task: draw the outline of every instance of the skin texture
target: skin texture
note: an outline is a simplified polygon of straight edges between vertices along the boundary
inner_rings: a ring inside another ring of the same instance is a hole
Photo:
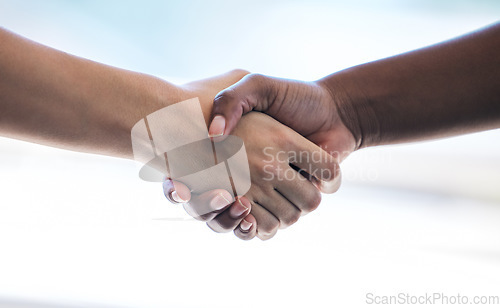
[[[243,70],[235,70],[228,73],[178,86],[152,76],[120,69],[73,56],[26,39],[0,28],[0,134],[4,136],[76,151],[95,153],[133,159],[130,133],[133,126],[145,116],[166,106],[194,97],[199,97],[206,121],[210,114],[213,97],[222,89],[236,82],[249,73]]]
[[[252,74],[246,76],[237,83],[217,95],[214,101],[213,115],[224,115],[227,123],[224,134],[230,133],[238,123],[242,114],[255,110],[266,113],[310,140],[341,161],[355,150],[355,141],[353,136],[342,120],[333,101],[332,93],[325,87],[317,82],[307,82],[270,77],[258,74]],[[211,127],[209,133],[218,134]]]
[[[332,193],[338,189],[340,182],[338,164],[336,160],[311,142],[294,131],[262,113],[250,113],[242,119],[232,133],[244,140],[249,161],[251,180],[251,188],[242,199],[249,211],[245,211],[239,215],[232,214],[242,205],[235,201],[231,207],[227,206],[232,199],[228,193],[222,190],[217,190],[205,193],[198,196],[191,196],[191,200],[184,205],[187,212],[192,216],[207,223],[210,228],[217,232],[227,232],[236,228],[243,218],[256,225],[256,229],[252,228],[249,232],[244,232],[241,227],[236,230],[236,236],[246,240],[253,238],[256,234],[262,241],[272,238],[280,228],[286,228],[293,224],[302,216],[317,208],[321,200],[321,196],[318,186],[322,184]],[[220,204],[221,208],[217,208],[219,203],[210,203],[222,193],[223,197]],[[211,208],[211,212],[201,215],[197,210]],[[305,170],[312,178],[300,174],[297,169]],[[315,159],[311,159],[312,153],[316,154]],[[176,183],[177,192],[180,183]],[[250,210],[251,214],[247,215]]]
[[[6,30],[0,29],[0,120],[0,135],[18,139],[66,149],[132,159],[131,130],[136,123],[147,115],[164,107],[195,97],[199,98],[204,116],[207,123],[211,112],[213,99],[217,93],[238,81],[249,72],[241,70],[235,70],[222,75],[177,86],[155,77],[112,67],[70,55],[25,39]],[[165,195],[169,198],[183,203],[186,210],[193,216],[208,223],[210,227],[218,232],[235,231],[237,237],[249,239],[257,235],[263,239],[271,238],[278,228],[290,225],[296,221],[300,215],[310,211],[319,204],[320,196],[316,187],[289,166],[291,162],[306,170],[313,168],[331,169],[331,174],[335,174],[336,161],[327,165],[303,163],[284,157],[279,165],[283,170],[287,168],[296,175],[293,180],[263,179],[269,175],[263,172],[263,147],[271,147],[275,155],[280,150],[287,153],[291,151],[319,151],[318,147],[273,119],[262,114],[249,115],[233,133],[244,140],[248,153],[253,186],[246,196],[233,200],[224,190],[215,190],[192,196],[188,188],[180,183],[169,181],[164,182]],[[208,204],[213,210],[210,214],[199,215],[199,206]],[[268,171],[273,174],[278,172],[270,166]]]
[[[216,96],[208,133],[220,140],[234,131],[238,124],[245,119],[240,116],[253,111],[264,112],[307,138],[341,161],[354,151],[366,147],[444,137],[496,128],[500,128],[500,23],[456,39],[429,47],[393,57],[361,65],[336,73],[314,82],[295,81],[256,74],[248,75]]]
[[[248,75],[239,82],[218,94],[214,101],[212,119],[219,116],[218,125],[211,124],[209,132],[214,135],[231,133],[242,114],[255,110],[264,112],[295,130],[321,146],[327,146],[329,152],[348,154],[354,150],[365,147],[444,137],[496,128],[500,127],[500,42],[500,24],[496,24],[453,40],[397,56],[361,65],[336,73],[314,82],[302,82],[257,75]],[[220,116],[225,119],[226,126],[221,129]],[[346,158],[341,154],[340,159]]]
[[[355,134],[358,148],[380,145],[439,138],[497,128],[500,126],[500,51],[500,24],[491,26],[443,43],[393,57],[358,66],[327,77],[320,81],[333,92],[337,89],[343,89],[349,98],[348,103],[339,102],[339,110],[346,123]]]

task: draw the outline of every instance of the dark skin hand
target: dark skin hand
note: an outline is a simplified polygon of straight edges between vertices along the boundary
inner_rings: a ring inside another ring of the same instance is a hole
[[[217,117],[210,127],[210,135],[220,135],[220,130],[215,129],[222,114],[227,121],[224,136],[230,132],[240,119],[241,115],[253,110],[264,112],[291,128],[323,148],[333,156],[342,159],[355,150],[355,139],[339,115],[333,94],[328,88],[319,82],[307,82],[275,78],[257,74],[252,74],[246,76],[239,82],[218,94],[214,101],[213,115]],[[215,137],[216,140],[223,137]]]
[[[253,111],[264,112],[303,135],[341,161],[354,151],[366,147],[446,137],[496,128],[500,128],[500,24],[496,24],[455,39],[411,52],[346,69],[313,82],[296,81],[255,74],[248,75],[216,96],[211,117],[209,132],[216,142],[232,132],[243,114]]]
[[[361,65],[338,72],[314,82],[295,81],[252,74],[217,95],[212,112],[210,131],[211,135],[227,135],[232,131],[242,115],[252,110],[264,112],[308,138],[342,160],[352,151],[366,147],[444,137],[492,129],[500,127],[500,23],[452,40],[404,54]]]
[[[500,45],[500,23],[453,40],[404,54],[347,69],[313,82],[294,81],[255,74],[248,75],[216,96],[209,131],[216,141],[231,133],[243,114],[253,111],[264,112],[303,135],[341,161],[355,150],[365,147],[443,137],[500,127]],[[327,183],[318,183],[321,190],[328,191]]]

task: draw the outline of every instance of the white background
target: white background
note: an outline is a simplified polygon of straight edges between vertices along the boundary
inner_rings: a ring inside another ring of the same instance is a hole
[[[500,295],[500,131],[482,133],[427,143],[368,149],[354,154],[343,165],[345,181],[339,193],[325,197],[319,209],[269,241],[240,241],[231,234],[215,234],[200,222],[189,220],[180,207],[168,204],[162,194],[161,185],[141,182],[134,162],[93,155],[75,153],[0,138],[0,307],[30,307],[36,304],[99,307],[357,307],[365,304],[365,294],[392,295],[402,292],[418,295],[441,291],[449,295]],[[169,1],[8,1],[0,0],[0,25],[44,44],[103,63],[164,77],[172,81],[191,80],[217,74],[235,68],[284,77],[311,80],[347,67],[432,44],[498,21],[500,4],[496,1],[311,1],[306,4],[298,1]]]

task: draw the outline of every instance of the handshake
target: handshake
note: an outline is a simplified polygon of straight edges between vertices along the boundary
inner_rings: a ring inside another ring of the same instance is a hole
[[[280,228],[285,228],[297,222],[299,218],[317,208],[321,200],[321,193],[333,193],[340,187],[340,175],[339,162],[357,148],[358,143],[338,108],[343,102],[339,96],[334,97],[328,85],[322,82],[304,82],[281,79],[236,70],[221,76],[187,85],[198,89],[197,94],[209,121],[208,137],[205,120],[192,104],[196,99],[174,104],[147,117],[146,124],[142,120],[132,131],[135,159],[141,160],[137,136],[147,136],[146,126],[155,139],[151,139],[155,146],[157,170],[166,165],[166,179],[163,184],[165,196],[174,203],[182,203],[185,209],[192,217],[205,222],[215,232],[233,231],[238,238],[249,240],[256,236],[263,240],[272,238]],[[204,179],[199,169],[209,169],[213,156],[225,151],[234,153],[234,135],[243,140],[242,154],[227,165],[218,174],[213,166]],[[184,151],[172,145],[179,144],[179,139],[201,139],[186,146]],[[231,185],[218,184],[218,178],[230,176]],[[222,84],[238,81],[224,89],[214,89],[213,84]],[[216,90],[221,90],[214,98],[208,95]],[[180,176],[189,173],[191,178],[183,180]]]
[[[274,237],[278,229],[287,227],[318,207],[322,193],[334,193],[339,187],[341,178],[339,164],[354,151],[366,147],[445,137],[500,128],[500,22],[467,35],[422,49],[360,65],[335,73],[313,82],[287,80],[236,70],[223,75],[178,86],[152,76],[108,66],[37,44],[0,27],[0,67],[2,74],[0,81],[0,135],[61,148],[132,159],[137,149],[152,149],[142,152],[140,160],[166,171],[161,172],[165,196],[173,202],[181,203],[190,215],[205,222],[216,232],[234,231],[237,237],[247,240],[256,236],[263,240]],[[155,121],[149,121],[149,115],[160,113],[193,98],[198,98],[200,103],[194,112],[185,112],[183,117],[155,117]],[[162,152],[165,139],[178,146],[182,136],[187,136],[181,145]],[[206,169],[223,171],[207,178]],[[226,175],[225,183],[219,182],[221,173]],[[234,165],[236,154],[243,163]]]

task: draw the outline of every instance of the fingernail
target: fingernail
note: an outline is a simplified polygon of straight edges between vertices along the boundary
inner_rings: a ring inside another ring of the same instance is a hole
[[[171,199],[175,201],[175,202],[182,203],[186,203],[187,201],[188,200],[183,200],[177,193],[175,190],[170,193],[170,195]]]
[[[225,197],[222,193],[220,193],[214,198],[213,198],[210,204],[212,208],[212,209],[217,210],[223,209],[224,208],[231,203],[230,198]]]
[[[237,218],[241,216],[247,211],[248,211],[248,207],[247,207],[243,204],[239,198],[238,197],[238,202],[231,206],[230,210],[230,214],[233,218]]]
[[[209,137],[218,137],[223,135],[226,126],[226,122],[224,117],[220,115],[216,115],[213,119],[210,125],[209,130]]]
[[[241,230],[246,232],[247,231],[251,229],[249,228],[251,228],[253,224],[252,223],[247,221],[246,219],[243,219],[240,224],[240,228]]]

